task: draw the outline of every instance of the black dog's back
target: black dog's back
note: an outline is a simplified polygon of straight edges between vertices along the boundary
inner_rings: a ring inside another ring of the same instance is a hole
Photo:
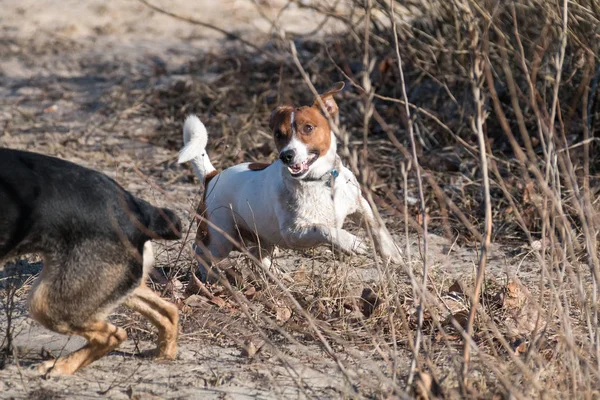
[[[0,259],[9,254],[51,251],[57,247],[69,248],[84,240],[96,240],[128,243],[140,251],[147,240],[154,238],[175,239],[180,237],[181,221],[172,210],[158,208],[132,195],[110,178],[99,172],[56,158],[28,152],[0,148]]]

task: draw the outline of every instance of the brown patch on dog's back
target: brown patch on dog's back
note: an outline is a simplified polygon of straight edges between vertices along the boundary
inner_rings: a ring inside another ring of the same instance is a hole
[[[268,163],[264,163],[255,162],[248,164],[248,166],[249,170],[254,171],[259,171],[263,170],[267,168],[272,164]]]

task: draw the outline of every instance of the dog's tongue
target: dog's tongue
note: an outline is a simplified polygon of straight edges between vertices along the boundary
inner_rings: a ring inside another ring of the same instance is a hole
[[[293,174],[297,174],[301,172],[306,169],[307,169],[307,161],[305,161],[300,164],[291,165],[288,167],[291,173]]]

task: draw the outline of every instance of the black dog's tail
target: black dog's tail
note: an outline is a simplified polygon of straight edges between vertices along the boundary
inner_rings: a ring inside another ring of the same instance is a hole
[[[144,242],[150,239],[155,239],[174,240],[182,237],[182,223],[180,219],[173,210],[166,208],[162,208],[156,207],[144,200],[135,196],[118,186],[122,191],[123,199],[126,204],[119,204],[114,206],[120,222],[120,226],[128,232],[127,235],[133,242],[138,243],[138,239],[142,239]]]
[[[182,224],[180,219],[172,210],[165,208],[159,208],[153,207],[150,216],[150,222],[148,228],[157,236],[162,239],[169,240],[173,240],[181,238],[182,234]]]

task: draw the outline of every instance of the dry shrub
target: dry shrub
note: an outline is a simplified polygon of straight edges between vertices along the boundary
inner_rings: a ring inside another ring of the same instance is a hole
[[[498,1],[455,0],[451,1],[397,1],[393,15],[390,1],[357,1],[345,6],[327,3],[289,2],[346,24],[343,33],[316,38],[294,37],[299,61],[313,86],[323,89],[338,80],[351,81],[351,88],[340,97],[340,152],[389,218],[388,224],[396,234],[402,234],[404,217],[413,233],[423,234],[423,224],[461,243],[477,243],[483,236],[485,212],[477,129],[472,129],[474,118],[482,117],[493,207],[493,241],[528,251],[534,259],[536,279],[489,277],[480,288],[471,336],[467,335],[469,312],[478,289],[467,280],[451,287],[434,274],[424,287],[418,283],[421,265],[418,253],[400,269],[377,265],[382,282],[374,286],[341,277],[330,257],[321,269],[299,269],[292,285],[262,283],[260,288],[222,291],[227,307],[239,309],[254,327],[267,330],[262,339],[271,342],[313,340],[321,343],[343,373],[352,368],[353,395],[372,397],[414,394],[420,397],[592,397],[598,394],[600,335],[598,328],[598,207],[597,102],[600,7],[594,1],[550,2],[542,0]],[[142,109],[162,121],[156,140],[178,149],[182,117],[191,112],[200,113],[213,137],[208,145],[218,165],[275,158],[266,121],[272,108],[281,103],[306,104],[312,101],[305,80],[292,61],[287,40],[273,38],[261,53],[231,49],[204,55],[183,73],[187,77],[167,82],[150,93]],[[418,183],[406,128],[412,122],[426,196],[426,219],[401,199],[413,198]],[[405,114],[391,20],[396,15],[411,116]],[[363,348],[368,345],[373,358],[347,350],[341,363],[338,348]],[[465,342],[473,348],[470,360],[464,360],[461,349]],[[415,337],[423,334],[423,350],[414,347]],[[340,265],[345,268],[363,263],[358,259]],[[473,98],[474,87],[481,89],[481,99]],[[401,167],[409,168],[405,187]],[[415,385],[407,386],[416,371]],[[415,365],[406,361],[413,354]]]

